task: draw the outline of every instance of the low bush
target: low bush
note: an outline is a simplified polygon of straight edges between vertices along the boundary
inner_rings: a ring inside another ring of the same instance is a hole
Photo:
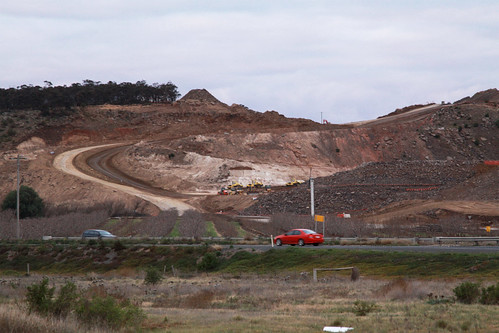
[[[358,316],[364,316],[371,312],[375,311],[377,309],[377,305],[373,302],[370,302],[358,300],[354,302],[354,304],[352,310],[353,313]]]
[[[139,307],[132,304],[127,300],[119,302],[114,298],[110,296],[104,297],[98,297],[98,296],[91,299],[85,299],[79,302],[76,308],[76,312],[78,319],[90,326],[100,325],[103,326],[107,326],[113,329],[119,329],[123,327],[131,327],[138,328],[145,318],[145,314]]]
[[[481,296],[480,297],[479,301],[481,304],[490,305],[499,305],[499,281],[496,285],[492,285],[486,288],[482,288]]]
[[[219,266],[220,262],[215,254],[211,252],[207,252],[202,258],[199,264],[198,265],[198,269],[201,271],[205,271],[205,272],[214,270]]]
[[[115,329],[119,329],[123,327],[139,327],[145,318],[145,315],[139,307],[132,304],[127,300],[119,303],[114,297],[108,296],[94,296],[89,299],[81,294],[74,283],[69,282],[62,286],[57,297],[54,300],[55,287],[49,287],[49,279],[45,278],[39,283],[35,283],[27,288],[26,300],[28,304],[28,313],[35,312],[47,317],[54,316],[52,317],[64,318],[74,311],[79,320],[91,327],[100,326],[106,326]]]
[[[71,311],[74,304],[80,297],[75,284],[71,282],[66,283],[60,290],[58,296],[54,300],[55,287],[50,288],[48,278],[44,278],[39,284],[35,283],[27,287],[26,300],[28,304],[28,309],[29,313],[34,312],[44,315],[53,315],[59,317],[66,317]]]
[[[162,279],[163,277],[161,271],[155,267],[150,267],[145,270],[146,274],[144,281],[145,284],[150,285],[155,285],[159,283]]]
[[[454,295],[455,293],[456,298],[459,302],[467,304],[471,304],[475,302],[480,296],[480,285],[477,283],[475,283],[467,281],[468,282],[461,283],[460,285],[453,289]]]
[[[58,296],[52,304],[51,309],[51,313],[59,317],[66,317],[71,311],[73,307],[75,302],[79,299],[80,295],[75,284],[72,282],[68,282],[63,286],[61,288]]]
[[[30,313],[35,312],[40,314],[45,315],[49,314],[51,310],[53,302],[53,298],[55,287],[51,288],[48,286],[49,282],[48,278],[45,278],[38,284],[35,283],[27,287],[26,300],[28,304],[28,312]]]

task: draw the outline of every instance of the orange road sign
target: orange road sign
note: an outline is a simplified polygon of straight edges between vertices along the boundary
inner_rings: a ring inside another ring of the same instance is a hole
[[[320,215],[315,215],[315,221],[318,222],[324,222],[324,216]]]

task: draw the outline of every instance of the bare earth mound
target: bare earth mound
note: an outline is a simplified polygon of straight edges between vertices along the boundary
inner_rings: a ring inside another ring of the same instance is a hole
[[[80,170],[110,182],[140,182],[151,193],[160,189],[184,194],[186,201],[202,211],[216,212],[220,211],[247,214],[273,214],[279,212],[306,214],[310,212],[309,192],[306,184],[287,189],[284,184],[295,179],[306,181],[311,176],[316,178],[316,211],[331,214],[348,211],[371,218],[377,214],[386,214],[389,206],[399,210],[398,217],[405,214],[397,208],[397,203],[412,203],[447,201],[440,209],[451,209],[448,202],[475,203],[468,209],[455,209],[462,214],[476,212],[476,207],[487,211],[487,215],[499,215],[488,206],[499,202],[497,168],[484,167],[483,160],[499,160],[498,142],[499,94],[496,89],[491,89],[451,104],[404,108],[388,117],[349,125],[322,125],[306,119],[287,118],[274,111],[257,112],[239,104],[225,105],[204,89],[195,89],[176,102],[125,106],[107,105],[77,108],[58,119],[43,120],[38,111],[27,111],[19,119],[5,112],[1,117],[17,129],[14,140],[3,143],[3,158],[0,162],[1,178],[0,194],[4,196],[15,186],[16,168],[14,158],[18,152],[29,159],[21,163],[23,183],[32,186],[50,205],[91,206],[103,200],[121,201],[139,212],[152,213],[150,204],[121,192],[111,186],[100,186],[89,180],[66,174],[52,167],[54,157],[61,152],[75,148],[114,143],[125,144],[102,164],[120,174],[116,177],[102,176],[93,168],[84,165],[91,152],[81,161]],[[222,187],[234,182],[245,184],[260,181],[272,187],[272,191],[253,195],[220,197],[215,194]]]

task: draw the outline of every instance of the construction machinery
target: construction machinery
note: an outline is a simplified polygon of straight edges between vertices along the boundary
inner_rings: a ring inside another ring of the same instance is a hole
[[[291,181],[286,183],[285,185],[289,187],[294,186],[296,186],[300,184],[304,183],[304,181],[302,181],[294,179],[294,180]]]
[[[243,185],[238,182],[231,182],[233,183],[229,185],[226,187],[230,190],[239,190],[243,189]]]
[[[245,193],[257,192],[270,191],[271,189],[270,185],[264,185],[261,181],[253,180],[247,186],[243,186],[240,182],[234,181],[229,185],[222,187],[218,194],[223,195],[232,195]]]
[[[220,195],[228,195],[230,194],[228,189],[224,187],[222,187],[218,193]]]
[[[252,182],[247,185],[246,188],[252,190],[250,189],[261,188],[265,185],[261,182],[259,181],[252,180]]]

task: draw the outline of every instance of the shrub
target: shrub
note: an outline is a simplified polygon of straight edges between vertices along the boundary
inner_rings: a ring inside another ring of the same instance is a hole
[[[114,298],[110,296],[103,297],[94,295],[91,299],[82,297],[75,284],[71,282],[66,283],[60,290],[58,297],[54,301],[54,295],[55,287],[50,288],[48,278],[44,278],[39,284],[33,284],[27,288],[28,291],[26,297],[29,312],[36,312],[46,316],[51,315],[61,317],[65,317],[74,310],[78,319],[90,326],[102,325],[110,327],[114,329],[119,329],[125,326],[137,328],[145,318],[145,315],[140,308],[132,304],[127,300],[119,302]]]
[[[49,288],[48,284],[49,282],[48,278],[45,278],[38,284],[35,283],[27,287],[26,300],[28,304],[28,309],[29,313],[36,312],[43,315],[47,315],[51,311],[52,305],[52,299],[54,294],[55,288]]]
[[[67,282],[60,290],[58,297],[54,300],[55,287],[50,288],[48,287],[49,279],[45,278],[38,284],[35,283],[28,287],[27,290],[26,300],[28,304],[28,312],[36,312],[43,315],[54,315],[60,317],[66,317],[71,312],[76,301],[78,300],[79,296],[76,285],[71,282]]]
[[[499,119],[495,121],[496,128],[497,126],[499,129]]]
[[[207,252],[202,258],[199,264],[198,265],[198,269],[202,271],[212,271],[216,269],[219,265],[219,261],[215,254],[211,252]]]
[[[467,304],[471,304],[475,302],[478,298],[480,295],[480,285],[477,283],[469,282],[465,282],[460,284],[460,285],[453,289],[453,291],[456,297],[459,302]]]
[[[39,196],[37,192],[29,186],[21,185],[19,192],[19,210],[20,218],[23,219],[27,217],[34,217],[41,216],[43,212],[44,208],[44,204],[42,200]],[[7,194],[2,204],[2,210],[11,209],[17,209],[17,191],[13,190]]]
[[[90,300],[87,299],[80,301],[76,309],[77,318],[90,326],[94,326],[98,324],[110,327],[114,329],[119,329],[123,327],[133,327],[138,328],[145,318],[145,315],[140,308],[132,304],[127,300],[123,302],[119,303],[111,296],[105,297],[95,297]]]
[[[482,288],[482,292],[479,301],[481,304],[490,305],[499,305],[499,282],[495,285],[490,286],[487,288]]]
[[[55,300],[52,305],[51,312],[53,314],[60,317],[66,317],[72,310],[79,297],[79,293],[76,286],[73,282],[67,282],[60,290],[58,297]]]
[[[370,302],[358,300],[354,302],[354,304],[352,310],[353,313],[358,316],[364,316],[371,312],[375,311],[377,309],[377,305],[373,302]]]
[[[158,269],[154,267],[150,267],[146,269],[146,274],[144,282],[149,285],[155,285],[159,283],[162,279],[162,274],[159,269]]]

